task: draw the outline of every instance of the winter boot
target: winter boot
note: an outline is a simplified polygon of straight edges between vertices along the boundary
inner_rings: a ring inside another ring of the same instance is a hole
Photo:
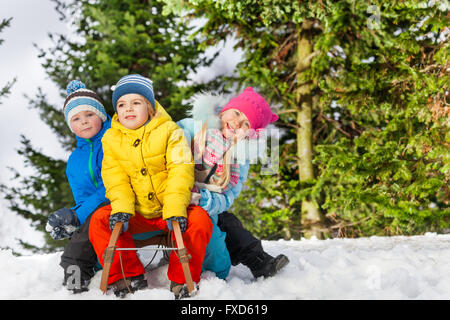
[[[68,283],[67,280],[69,279],[65,279],[63,283],[63,287],[64,285],[67,289],[68,290],[75,294],[78,294],[89,291],[89,288],[90,280],[83,280],[82,278],[79,284]]]
[[[271,277],[278,273],[281,269],[289,263],[289,259],[285,255],[281,254],[276,257],[275,258],[265,252],[259,254],[250,260],[245,261],[244,264],[249,267],[254,277],[257,278],[263,276],[264,278]]]
[[[147,281],[144,276],[144,274],[142,274],[137,276],[118,280],[109,286],[108,289],[111,289],[117,297],[123,298],[129,293],[133,293],[137,291],[138,290],[144,289],[148,287]]]
[[[178,300],[191,297],[196,294],[196,293],[198,290],[198,285],[196,285],[196,288],[190,295],[186,284],[181,284],[171,281],[170,287],[170,291],[174,294],[176,300]]]

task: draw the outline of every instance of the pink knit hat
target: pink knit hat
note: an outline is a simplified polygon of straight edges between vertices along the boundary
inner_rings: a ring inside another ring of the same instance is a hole
[[[263,97],[257,93],[253,91],[253,87],[247,87],[241,94],[236,97],[231,99],[220,112],[223,112],[229,109],[236,109],[240,111],[245,114],[250,123],[251,129],[258,130],[266,127],[270,123],[278,120],[278,116],[272,112],[269,105]]]

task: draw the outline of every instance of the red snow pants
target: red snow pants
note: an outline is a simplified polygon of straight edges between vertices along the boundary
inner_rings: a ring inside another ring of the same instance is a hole
[[[184,234],[182,235],[187,252],[193,257],[189,260],[189,265],[193,281],[199,282],[206,248],[212,233],[212,223],[207,212],[198,206],[189,206],[187,210],[188,227]],[[111,210],[111,206],[107,205],[96,210],[92,215],[89,228],[89,238],[92,245],[102,266],[104,263],[103,256],[104,252],[108,245],[111,234],[109,226],[109,221]],[[160,217],[151,219],[147,219],[137,213],[130,218],[128,230],[120,235],[117,244],[117,248],[135,248],[134,243],[132,238],[132,234],[161,230],[168,231],[167,223]],[[145,273],[144,267],[139,259],[135,250],[120,251],[125,277],[131,277],[140,275]],[[184,276],[181,264],[176,254],[172,251],[169,258],[168,279],[181,284],[186,282]],[[119,251],[116,251],[110,271],[108,284],[111,284],[123,278],[120,262]],[[176,243],[174,236],[173,243]]]

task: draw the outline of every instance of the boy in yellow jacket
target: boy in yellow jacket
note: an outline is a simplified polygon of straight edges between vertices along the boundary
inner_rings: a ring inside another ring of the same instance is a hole
[[[183,132],[154,98],[152,82],[141,75],[129,75],[120,79],[113,92],[113,105],[116,112],[112,119],[111,127],[102,138],[104,156],[102,166],[102,177],[106,192],[106,196],[112,204],[99,209],[93,214],[89,230],[89,237],[102,265],[104,252],[115,224],[119,221],[123,222],[123,231],[117,243],[117,247],[134,247],[132,235],[150,231],[171,229],[171,221],[175,220],[179,222],[186,248],[192,257],[189,262],[193,282],[199,282],[205,250],[212,233],[212,225],[206,211],[197,206],[189,206],[192,188],[194,183],[194,165],[191,152]],[[147,283],[144,277],[145,271],[135,251],[122,251],[121,256],[125,277],[130,280],[132,291],[146,287]],[[171,289],[176,296],[180,295],[185,281],[181,264],[173,251],[169,259],[168,277],[171,282]],[[129,290],[120,283],[124,281],[119,259],[116,254],[112,265],[108,282],[118,296]]]

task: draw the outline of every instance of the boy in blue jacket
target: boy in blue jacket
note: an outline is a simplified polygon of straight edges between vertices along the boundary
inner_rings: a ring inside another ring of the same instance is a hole
[[[77,146],[68,159],[66,173],[75,201],[75,206],[71,208],[63,208],[56,211],[49,216],[46,229],[54,240],[71,238],[64,251],[60,264],[64,269],[64,283],[70,291],[79,292],[86,291],[91,278],[95,273],[94,268],[97,262],[97,258],[88,237],[90,215],[98,207],[108,202],[101,176],[101,170],[103,155],[101,139],[106,131],[110,128],[111,120],[107,114],[97,94],[87,89],[81,81],[73,80],[67,87],[67,98],[64,104],[64,113],[66,121],[70,129],[76,136]],[[69,276],[79,274],[79,278],[72,283],[67,283]]]

